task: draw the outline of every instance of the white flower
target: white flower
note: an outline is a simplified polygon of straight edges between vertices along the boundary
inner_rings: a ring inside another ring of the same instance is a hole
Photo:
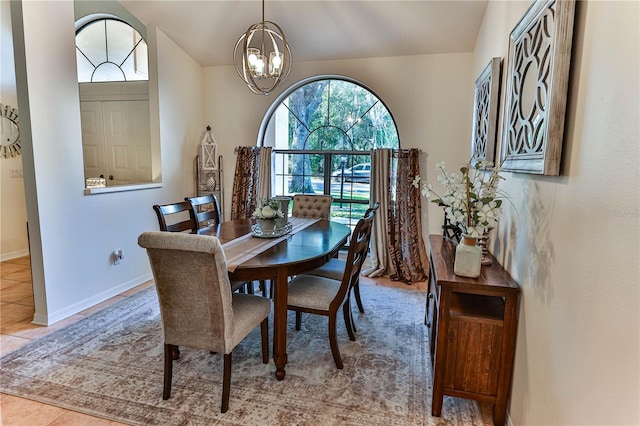
[[[483,204],[481,200],[477,206],[477,215],[479,223],[485,223],[492,222],[497,220],[496,211],[494,210],[498,210],[497,213],[499,213],[499,208],[497,208],[497,204],[495,201],[491,201],[487,204]]]
[[[482,225],[479,225],[475,226],[466,228],[465,234],[473,238],[479,238],[483,235],[485,227]]]
[[[419,188],[419,184],[421,179],[420,175],[416,175],[413,180],[412,182],[412,186],[416,188]]]
[[[284,215],[280,209],[280,205],[278,200],[272,199],[266,199],[261,201],[261,205],[257,206],[252,215],[253,218],[258,219],[268,219],[283,218]]]
[[[428,198],[431,196],[432,192],[432,185],[430,184],[423,184],[421,192],[422,196],[426,197],[424,198]]]
[[[445,213],[448,220],[459,227],[463,233],[472,237],[479,238],[483,233],[486,227],[495,226],[501,211],[501,202],[497,186],[499,181],[503,179],[499,174],[500,166],[492,167],[493,163],[483,160],[479,160],[472,166],[470,161],[461,168],[462,174],[452,173],[447,173],[444,162],[438,162],[435,167],[440,173],[437,178],[438,182],[445,187],[444,195],[440,196],[434,191],[430,184],[423,184],[421,194],[429,199],[433,194],[436,198],[431,201],[445,205]],[[416,176],[414,183],[419,182]]]
[[[273,209],[268,205],[261,209],[262,216],[267,219],[273,218],[278,215],[277,214],[276,210]]]

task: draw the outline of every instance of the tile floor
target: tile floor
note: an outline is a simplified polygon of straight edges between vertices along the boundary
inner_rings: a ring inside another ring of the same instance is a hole
[[[31,324],[34,308],[29,256],[0,263],[0,356],[16,349],[32,340],[57,330],[154,284],[151,280],[135,288],[114,297],[102,303],[48,327]],[[99,418],[14,396],[0,393],[0,425],[5,426],[23,425],[28,426],[115,426],[124,424]],[[361,283],[407,288],[406,284],[392,281],[386,278],[371,279],[362,277]],[[427,281],[414,284],[411,288],[420,291],[427,291]]]

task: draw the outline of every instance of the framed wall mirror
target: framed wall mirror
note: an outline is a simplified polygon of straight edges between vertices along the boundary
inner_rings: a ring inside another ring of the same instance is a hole
[[[20,137],[18,117],[18,110],[10,106],[0,103],[0,155],[4,158],[14,157],[20,154],[21,147],[20,142]]]

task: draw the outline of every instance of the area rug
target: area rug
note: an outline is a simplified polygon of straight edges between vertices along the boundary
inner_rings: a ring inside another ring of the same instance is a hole
[[[162,400],[163,350],[159,312],[155,288],[149,288],[78,322],[29,344],[1,358],[0,391],[91,415],[134,425],[435,425],[446,424],[483,425],[482,416],[475,402],[446,397],[442,418],[430,417],[431,391],[427,333],[423,323],[425,293],[418,291],[367,285],[360,285],[366,314],[356,314],[357,341],[350,341],[341,318],[338,323],[338,339],[344,362],[344,370],[336,369],[329,348],[326,317],[303,315],[302,329],[295,332],[293,314],[289,318],[286,377],[282,382],[275,379],[275,367],[272,361],[267,365],[261,364],[259,327],[234,350],[229,412],[220,414],[222,367],[222,355],[184,348],[174,367],[172,394],[169,400]]]

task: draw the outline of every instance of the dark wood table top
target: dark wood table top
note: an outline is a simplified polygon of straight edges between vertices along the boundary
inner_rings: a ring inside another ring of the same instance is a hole
[[[300,274],[320,266],[328,261],[339,249],[345,245],[352,230],[348,226],[336,222],[325,220],[321,220],[290,236],[283,241],[239,265],[230,276],[233,280],[258,279],[266,279],[275,277],[277,267],[288,267],[290,275]],[[202,231],[202,234],[213,235],[220,239],[222,244],[249,233],[255,221],[251,219],[239,219],[225,222],[214,228]]]

